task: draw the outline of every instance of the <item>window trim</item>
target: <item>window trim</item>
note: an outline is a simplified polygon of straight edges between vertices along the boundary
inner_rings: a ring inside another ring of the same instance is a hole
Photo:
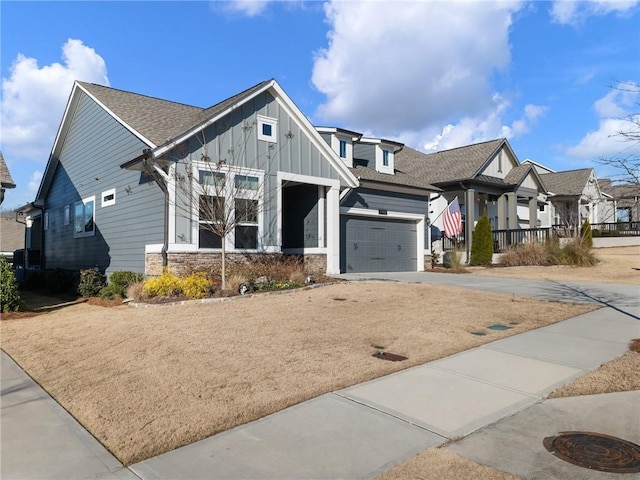
[[[83,199],[74,203],[74,238],[80,238],[92,236],[95,236],[96,215],[95,200],[95,196],[91,196]],[[83,206],[83,223],[85,229],[81,232],[76,231],[76,208],[81,205]],[[92,231],[86,231],[86,223],[84,223],[84,219],[86,218],[86,204],[93,203],[92,214]]]
[[[278,124],[278,120],[279,119],[260,115],[257,115],[257,136],[258,140],[260,140],[272,143],[277,143],[278,134],[277,130]],[[265,135],[263,132],[263,125],[270,125],[272,130],[270,135]]]
[[[116,189],[114,188],[109,190],[102,192],[101,197],[101,206],[102,208],[110,206],[115,205],[116,201]],[[114,197],[108,200],[105,200],[105,198],[110,196]]]

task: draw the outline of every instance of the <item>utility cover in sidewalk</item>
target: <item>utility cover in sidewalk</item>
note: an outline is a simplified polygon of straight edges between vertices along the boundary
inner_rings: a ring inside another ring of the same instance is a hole
[[[582,467],[609,473],[633,473],[640,472],[640,446],[631,442],[618,438],[602,434],[590,432],[561,432],[558,436],[548,437],[543,440],[543,444],[547,450],[562,460]]]

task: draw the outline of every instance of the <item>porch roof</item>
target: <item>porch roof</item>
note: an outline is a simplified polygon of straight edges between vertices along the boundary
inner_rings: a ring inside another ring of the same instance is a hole
[[[585,169],[581,169],[559,172],[542,174],[540,175],[548,191],[558,196],[579,196],[583,193],[584,189],[588,182],[592,172],[590,167]]]

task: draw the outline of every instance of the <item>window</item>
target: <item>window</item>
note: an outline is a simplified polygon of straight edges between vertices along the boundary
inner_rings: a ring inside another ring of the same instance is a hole
[[[46,211],[44,213],[44,229],[45,231],[49,229],[49,213],[50,212]]]
[[[258,130],[257,135],[259,140],[270,142],[277,142],[277,119],[269,117],[259,115],[257,116]]]
[[[249,190],[257,191],[259,186],[259,178],[254,176],[242,175],[235,175],[234,184],[236,189]]]
[[[206,187],[212,187],[218,191],[225,187],[226,178],[224,173],[208,171],[204,170],[199,170],[199,184],[208,189],[210,189]]]
[[[346,140],[339,140],[339,154],[340,158],[346,158],[347,156],[347,144]]]
[[[101,205],[103,207],[105,207],[113,205],[116,203],[116,190],[115,188],[104,192],[102,192],[101,197],[102,198]]]
[[[224,221],[225,215],[225,198],[212,195],[199,195],[199,248],[221,248],[222,244],[220,235],[215,233],[213,225],[215,222]]]
[[[64,210],[64,225],[66,226],[70,224],[70,205],[65,205]]]
[[[387,150],[383,150],[383,158],[382,163],[384,167],[388,167],[389,165],[389,151]]]
[[[76,238],[95,235],[94,209],[95,201],[95,197],[90,197],[74,204],[74,237]]]
[[[257,200],[251,199],[243,199],[235,199],[235,219],[236,223],[235,232],[235,247],[242,249],[257,249],[258,244],[257,240],[258,234],[258,209],[259,205]]]

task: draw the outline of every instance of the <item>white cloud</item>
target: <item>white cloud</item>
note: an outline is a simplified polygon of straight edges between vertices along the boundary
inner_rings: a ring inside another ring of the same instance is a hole
[[[37,192],[42,178],[43,172],[39,170],[36,170],[30,175],[28,183],[28,190],[32,198]]]
[[[553,21],[562,24],[577,25],[583,22],[590,16],[599,16],[606,15],[610,13],[625,14],[629,12],[637,6],[640,0],[555,0],[551,8],[550,13]]]
[[[588,131],[576,145],[563,148],[568,156],[580,159],[595,159],[603,157],[612,157],[621,154],[640,153],[640,149],[636,142],[626,142],[618,133],[637,130],[637,126],[640,122],[640,114],[633,112],[640,97],[640,85],[630,82],[621,84],[630,87],[625,90],[613,89],[603,97],[594,102],[594,109],[600,118],[597,130]]]
[[[495,108],[490,83],[494,71],[506,68],[510,61],[509,29],[512,23],[512,16],[522,5],[518,2],[408,2],[400,4],[392,2],[350,2],[334,1],[324,5],[327,19],[331,26],[328,47],[316,54],[312,79],[314,86],[328,98],[315,114],[324,122],[338,124],[348,128],[361,129],[365,126],[380,135],[397,136],[403,132],[423,130],[455,121],[462,116],[476,118],[490,116]]]
[[[226,9],[230,11],[235,12],[251,17],[259,15],[264,12],[268,4],[271,0],[232,0],[224,4]],[[212,5],[216,6],[221,3],[213,1]]]
[[[70,39],[62,46],[62,55],[63,63],[56,63],[39,67],[37,59],[18,54],[10,69],[10,77],[2,79],[2,113],[1,111],[3,153],[9,158],[17,158],[36,161],[42,163],[46,162],[74,80],[84,81],[108,85],[107,70],[103,58],[80,40]]]

